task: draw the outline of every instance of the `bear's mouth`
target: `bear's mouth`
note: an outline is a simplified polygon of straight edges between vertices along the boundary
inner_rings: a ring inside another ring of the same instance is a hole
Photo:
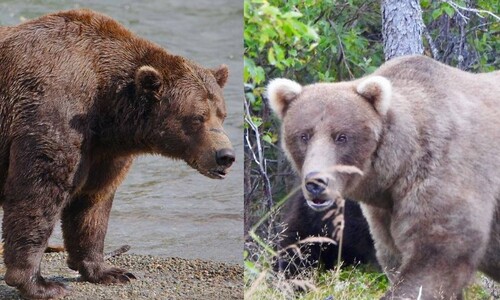
[[[187,161],[188,165],[195,169],[201,174],[212,179],[224,179],[226,176],[228,172],[229,168],[219,167],[217,167],[210,169],[201,168],[196,161]]]
[[[307,201],[308,206],[312,208],[313,210],[318,211],[322,211],[327,209],[334,204],[334,200],[332,199],[313,198],[313,199]]]
[[[227,172],[226,170],[222,170],[215,168],[217,169],[213,169],[208,172],[209,174],[209,176],[208,177],[216,179],[224,179],[226,176]]]

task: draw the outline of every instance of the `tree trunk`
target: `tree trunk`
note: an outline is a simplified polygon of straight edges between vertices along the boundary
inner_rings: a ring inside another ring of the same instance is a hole
[[[414,54],[423,54],[424,49],[422,39],[422,35],[424,27],[422,17],[422,11],[418,0],[382,0],[382,30],[384,46],[384,53],[386,61],[398,56]]]

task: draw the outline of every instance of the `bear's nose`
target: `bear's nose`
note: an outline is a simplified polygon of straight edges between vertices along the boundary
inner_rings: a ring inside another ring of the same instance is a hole
[[[235,160],[235,153],[233,149],[228,148],[224,148],[219,150],[216,152],[216,161],[218,165],[222,166],[226,166],[228,167],[232,165],[232,164]]]
[[[320,174],[316,172],[312,172],[307,175],[305,179],[305,184],[306,190],[310,193],[315,197],[319,196],[322,192],[323,193],[326,188],[328,184],[328,178],[318,176],[320,175]]]

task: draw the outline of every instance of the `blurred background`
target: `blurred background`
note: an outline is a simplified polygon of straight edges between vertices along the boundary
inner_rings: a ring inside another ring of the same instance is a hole
[[[158,156],[142,156],[137,159],[127,177],[116,193],[107,233],[105,251],[111,251],[125,244],[131,245],[130,253],[151,255],[206,259],[234,263],[242,263],[243,225],[243,171],[242,114],[243,92],[242,86],[243,58],[243,1],[223,0],[174,0],[128,1],[121,0],[101,1],[38,0],[34,1],[0,0],[0,26],[13,25],[54,11],[81,8],[89,8],[111,16],[133,32],[162,46],[172,53],[184,56],[206,67],[215,67],[221,64],[228,64],[230,71],[229,82],[224,90],[228,114],[224,126],[236,150],[236,162],[225,180],[215,180],[204,177],[181,161],[174,161]],[[61,230],[58,224],[49,244],[62,244]]]

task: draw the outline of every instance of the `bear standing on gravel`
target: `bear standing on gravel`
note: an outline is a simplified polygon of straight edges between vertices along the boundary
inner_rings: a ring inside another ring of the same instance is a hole
[[[84,280],[97,283],[117,283],[126,282],[135,277],[125,270],[107,267],[103,259],[103,246],[110,211],[115,191],[129,169],[135,154],[154,153],[177,159],[182,159],[206,177],[222,179],[234,160],[234,151],[222,127],[226,112],[222,91],[229,75],[225,65],[211,71],[181,57],[170,54],[160,47],[136,36],[109,17],[86,10],[75,10],[48,15],[13,27],[0,27],[0,199],[4,212],[3,222],[4,258],[7,269],[5,283],[18,288],[23,297],[37,299],[58,298],[68,293],[62,284],[45,280],[40,274],[40,261],[56,220],[61,216],[69,267],[80,272]]]
[[[302,186],[307,202],[313,209],[323,210],[342,197],[360,200],[364,214],[367,218],[374,241],[379,262],[391,280],[392,286],[384,298],[390,299],[415,298],[421,293],[421,299],[441,299],[460,298],[462,290],[472,278],[477,269],[500,282],[500,73],[470,74],[447,66],[422,56],[409,56],[392,60],[381,67],[372,75],[350,82],[313,84],[305,87],[286,79],[276,79],[268,85],[268,94],[272,108],[283,121],[283,144],[288,156],[302,177]]]

